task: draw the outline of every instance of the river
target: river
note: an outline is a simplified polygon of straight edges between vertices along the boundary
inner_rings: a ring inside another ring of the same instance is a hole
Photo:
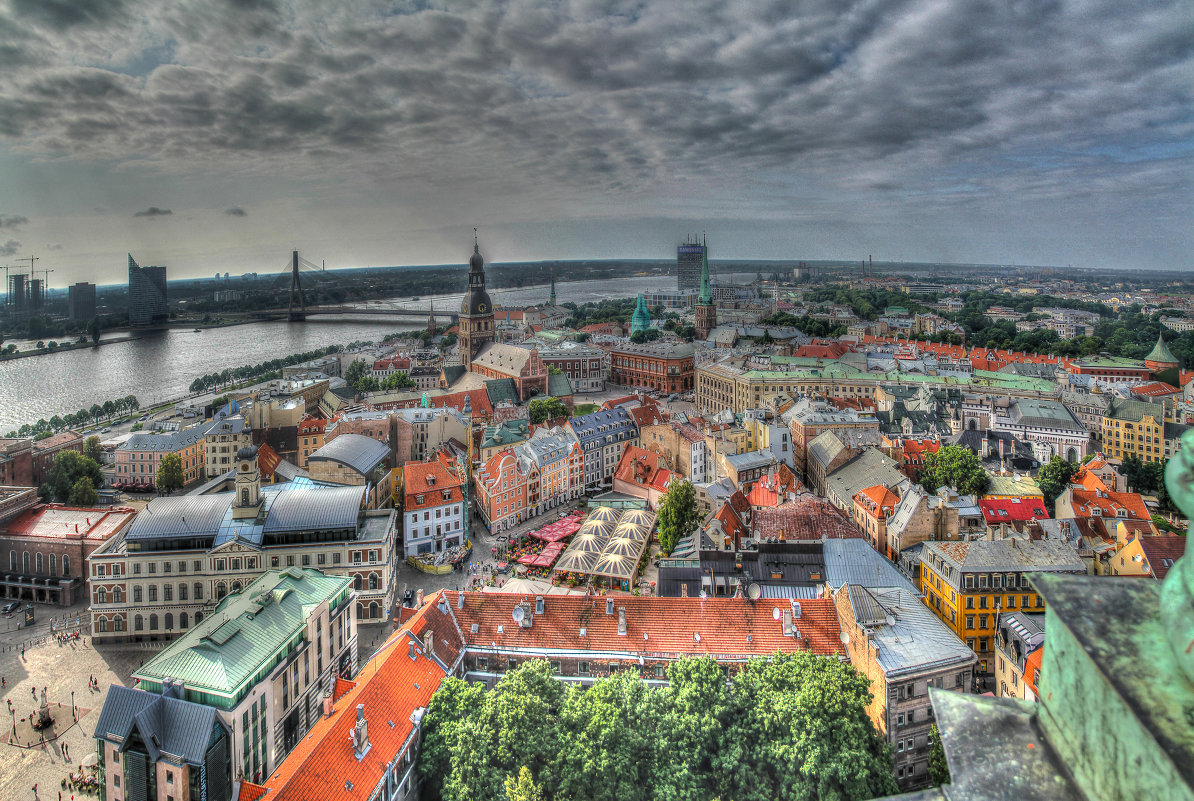
[[[264,322],[195,331],[179,329],[147,334],[135,340],[0,362],[0,434],[32,422],[132,394],[144,405],[185,395],[191,382],[200,375],[356,340],[377,341],[391,332],[422,329],[426,323],[405,319],[334,319],[322,317],[306,322]],[[581,282],[557,281],[557,301],[585,302],[633,296],[639,292],[674,288],[675,276],[652,276]],[[510,309],[547,301],[547,286],[491,291],[495,303]],[[449,310],[459,309],[460,293],[432,297],[394,299]],[[744,275],[734,280],[743,281],[755,277]]]

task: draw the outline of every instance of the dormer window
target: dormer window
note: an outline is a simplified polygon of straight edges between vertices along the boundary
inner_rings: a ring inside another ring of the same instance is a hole
[[[424,503],[424,495],[420,494],[419,494],[417,495],[416,496],[416,503],[420,505]]]

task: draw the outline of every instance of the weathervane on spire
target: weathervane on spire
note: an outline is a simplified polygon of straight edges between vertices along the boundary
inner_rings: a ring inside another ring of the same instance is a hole
[[[474,245],[475,251],[479,251],[479,245],[477,232],[478,228],[474,227]]]

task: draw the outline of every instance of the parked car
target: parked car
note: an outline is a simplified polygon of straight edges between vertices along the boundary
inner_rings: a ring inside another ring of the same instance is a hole
[[[3,606],[2,611],[5,617],[10,617],[12,614],[20,609],[21,605],[20,601],[13,601]]]

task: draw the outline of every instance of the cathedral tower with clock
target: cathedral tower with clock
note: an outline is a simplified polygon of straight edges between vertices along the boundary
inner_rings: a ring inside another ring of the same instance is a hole
[[[494,341],[494,313],[491,301],[486,291],[485,282],[484,263],[474,229],[474,252],[470,258],[467,291],[462,301],[458,323],[459,337],[459,351],[461,363],[466,369],[471,369],[473,361],[485,345]]]

